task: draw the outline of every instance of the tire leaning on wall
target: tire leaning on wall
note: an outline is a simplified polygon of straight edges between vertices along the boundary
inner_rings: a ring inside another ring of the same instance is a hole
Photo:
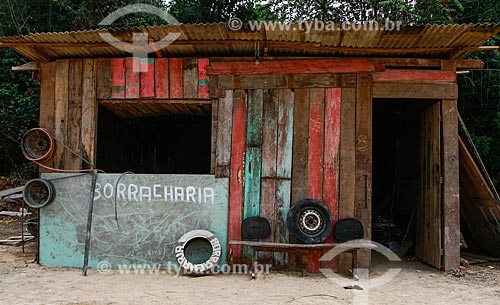
[[[333,219],[331,213],[326,205],[321,201],[313,199],[303,199],[293,204],[288,213],[286,223],[289,233],[300,242],[306,244],[316,244],[324,242],[332,232],[333,224]]]
[[[198,275],[208,274],[216,268],[220,263],[222,251],[221,245],[217,237],[212,232],[205,230],[194,230],[185,234],[179,239],[175,248],[175,255],[180,268],[186,273]],[[189,261],[186,257],[186,246],[188,246],[190,242],[196,239],[204,239],[209,242],[212,248],[212,252],[209,259],[202,263],[194,263]]]

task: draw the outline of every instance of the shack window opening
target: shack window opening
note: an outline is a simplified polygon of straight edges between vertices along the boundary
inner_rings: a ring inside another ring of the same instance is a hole
[[[100,104],[98,116],[97,151],[97,167],[107,172],[121,172],[130,171],[136,173],[171,174],[209,174],[211,158],[211,105],[183,105],[162,111],[155,109],[149,105],[135,103],[133,104]]]

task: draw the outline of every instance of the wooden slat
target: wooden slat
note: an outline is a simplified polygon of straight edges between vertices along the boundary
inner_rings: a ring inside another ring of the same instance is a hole
[[[169,60],[166,58],[155,58],[155,94],[156,98],[169,98]]]
[[[355,141],[356,136],[355,132],[356,122],[356,88],[347,88],[341,90],[341,110],[340,133],[340,153],[339,157],[340,161],[339,174],[340,187],[339,192],[339,219],[347,218],[351,218],[355,217],[354,204],[355,183],[356,179],[355,172]],[[339,273],[346,273],[351,267],[352,258],[350,253],[339,254],[337,269]]]
[[[260,203],[260,207],[259,216],[266,218],[269,222],[271,227],[271,232],[275,231],[276,224],[275,205],[277,201],[276,198],[276,184],[277,180],[273,177],[269,178],[262,177],[261,182]],[[259,262],[263,262],[270,261],[272,256],[270,253],[259,253]],[[263,241],[270,242],[274,242],[274,236],[272,233],[268,238],[261,240]],[[264,164],[262,164],[263,170],[264,168]]]
[[[309,89],[310,93],[309,146],[308,159],[308,198],[311,198],[321,200],[323,193],[323,171],[324,134],[324,113],[325,89],[320,88]],[[308,255],[308,264],[307,268],[309,272],[319,272],[320,264],[319,260],[320,254],[317,253]]]
[[[278,90],[265,90],[263,100],[263,126],[262,163],[262,182],[261,189],[260,212],[260,216],[269,220],[271,227],[271,232],[275,232],[276,222],[275,214],[276,194],[276,177],[278,130],[277,126],[278,122]],[[271,253],[262,253],[259,258],[260,261],[265,261],[271,258]],[[265,240],[270,242],[274,241],[274,236],[272,235]]]
[[[207,70],[209,63],[209,59],[205,58],[203,59],[198,59],[198,97],[201,98],[209,98],[209,79],[208,75]]]
[[[133,105],[133,104],[137,105],[146,104],[169,104],[192,105],[211,105],[212,101],[205,99],[108,99],[98,101],[102,104],[129,104]]]
[[[98,105],[95,93],[95,79],[97,74],[96,67],[92,59],[83,59],[83,80],[82,113],[82,126],[81,133],[82,145],[82,156],[87,160],[94,164],[96,161],[96,145],[97,123]],[[88,164],[84,164],[84,167],[88,168]]]
[[[243,211],[244,171],[245,155],[247,108],[246,93],[242,90],[235,90],[234,95],[233,126],[232,139],[231,162],[230,190],[229,197],[229,217],[228,240],[241,240],[241,227]],[[239,260],[241,255],[241,247],[230,247],[230,256],[234,261],[230,260],[229,264]]]
[[[140,89],[139,96],[142,98],[155,97],[155,58],[141,58],[140,61],[140,82],[139,80],[140,85]]]
[[[308,176],[308,154],[309,150],[308,146],[309,128],[309,111],[310,107],[309,98],[309,89],[296,89],[294,94],[293,127],[293,147],[292,170],[292,192],[291,196],[292,204],[302,199],[307,198]]]
[[[215,171],[216,177],[229,177],[230,173],[231,151],[231,134],[233,127],[233,91],[227,91],[225,97],[218,100],[218,118],[217,120],[218,124],[217,131],[216,166]]]
[[[197,59],[185,58],[183,61],[183,86],[184,94],[183,94],[185,98],[198,98],[198,66]]]
[[[293,147],[292,170],[291,195],[291,206],[300,200],[308,197],[308,180],[309,176],[308,174],[309,132],[310,106],[310,98],[309,89],[296,89],[294,94],[293,127]],[[299,266],[305,269],[303,257],[291,255],[289,265],[290,268],[295,268]]]
[[[341,96],[341,88],[327,88],[325,94],[325,136],[324,159],[323,200],[328,207],[332,214],[334,224],[338,219],[338,200],[339,188],[338,184],[339,172],[339,157],[340,135]],[[327,242],[333,242],[333,235],[327,239]]]
[[[111,85],[111,98],[125,98],[125,58],[112,58],[111,61],[112,78]]]
[[[40,103],[40,111],[39,126],[48,130],[53,133],[55,132],[55,85],[56,65],[55,61],[48,63],[42,64],[41,69],[42,80],[41,84]],[[53,158],[43,163],[43,164],[50,167],[54,166]],[[40,167],[40,171],[43,172],[48,171]]]
[[[437,268],[441,268],[441,255],[442,243],[441,220],[441,156],[440,103],[437,102],[425,109],[422,115],[421,134],[421,158],[422,170],[421,179],[422,193],[418,211],[417,224],[416,256],[425,262]]]
[[[453,71],[443,71],[421,70],[385,70],[387,71],[373,73],[373,82],[396,82],[400,83],[423,82],[431,82],[435,83],[439,82],[456,83],[456,73]]]
[[[376,67],[371,60],[362,58],[357,59],[347,58],[342,59],[314,60],[294,60],[250,62],[212,62],[208,69],[208,73],[213,75],[236,74],[266,74],[273,73],[277,74],[322,73],[350,73],[371,72],[376,70]]]
[[[81,130],[82,108],[82,93],[83,71],[83,61],[80,59],[71,59],[69,63],[69,77],[68,100],[68,111],[67,138],[68,142],[67,145],[71,150],[79,154],[81,151]],[[66,149],[65,160],[65,167],[68,169],[80,169],[82,161],[78,156]]]
[[[264,94],[263,111],[263,133],[262,156],[262,177],[269,178],[276,178],[277,154],[278,130],[277,124],[278,116],[278,90],[273,90],[270,92],[266,91]]]
[[[293,138],[294,94],[293,90],[285,89],[279,91],[278,95],[279,103],[279,107],[277,131],[278,132],[277,145],[277,164],[276,175],[278,178],[291,179],[292,175],[292,154]]]
[[[288,211],[290,207],[291,191],[292,163],[293,127],[294,91],[287,89],[278,90],[278,116],[277,131],[278,135],[277,142],[277,157],[276,176],[277,174],[276,191],[275,218],[274,235],[274,242],[289,243],[288,232],[286,226],[286,219]],[[288,255],[280,253],[274,253],[274,263],[279,266],[286,266],[288,259]]]
[[[211,115],[212,119],[211,124],[211,168],[210,173],[215,176],[216,164],[217,140],[218,120],[218,100],[214,100],[212,103],[212,111]],[[230,115],[232,119],[232,111]],[[232,126],[231,128],[231,134],[232,132]]]
[[[140,83],[139,72],[140,59],[135,57],[130,57],[125,59],[125,98],[130,99],[134,99],[139,97]]]
[[[356,169],[355,173],[356,177],[355,194],[355,217],[361,221],[364,227],[364,238],[371,241],[372,190],[371,186],[372,182],[372,109],[371,83],[368,74],[358,74],[357,92],[356,113],[356,144],[355,161]],[[367,249],[358,251],[358,264],[359,268],[370,268],[371,251]]]
[[[65,167],[65,147],[59,143],[67,144],[67,122],[68,100],[69,63],[69,60],[56,60],[56,73],[55,77],[56,81],[55,94],[55,136],[60,145],[56,145],[53,158],[54,158],[54,164],[55,168],[64,169]]]
[[[97,90],[97,99],[110,99],[111,97],[112,80],[111,59],[107,58],[98,58],[97,61],[97,67],[98,71],[100,71],[96,82]]]
[[[286,226],[286,220],[287,216],[291,203],[291,181],[287,179],[276,179],[276,194],[275,217],[275,221],[274,242],[287,243],[289,242],[288,232]],[[274,256],[274,263],[279,266],[285,266],[288,262],[288,256],[283,254],[275,253]]]
[[[247,130],[246,137],[246,147],[245,178],[244,216],[244,218],[258,215],[260,206],[260,186],[262,158],[263,121],[263,90],[256,89],[258,90],[249,91],[248,98]]]
[[[460,238],[459,185],[459,163],[458,140],[458,113],[456,100],[442,100],[441,104],[443,139],[443,175],[444,179],[443,190],[443,198],[444,202],[443,206],[444,244],[444,262],[443,266],[446,271],[457,269],[460,265]]]
[[[310,89],[309,137],[308,166],[308,197],[311,198],[321,200],[323,192],[322,188],[323,184],[323,170],[324,130],[324,109],[325,89]]]
[[[182,98],[184,93],[183,84],[183,74],[182,59],[176,58],[170,58],[169,61],[169,72],[170,98]]]
[[[419,99],[458,99],[458,88],[456,84],[412,84],[390,83],[374,83],[372,89],[373,98],[384,98]]]
[[[223,97],[224,93],[224,90],[222,90],[218,89],[219,84],[218,77],[219,76],[209,75],[209,94],[210,98],[218,98]],[[231,89],[237,89],[235,88],[227,88],[228,90]]]

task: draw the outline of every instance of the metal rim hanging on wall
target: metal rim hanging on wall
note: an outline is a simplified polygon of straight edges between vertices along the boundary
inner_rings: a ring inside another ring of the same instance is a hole
[[[23,193],[23,199],[30,207],[35,208],[41,208],[47,205],[52,202],[55,196],[55,190],[51,182],[47,180],[38,178],[31,180],[24,186]]]
[[[49,131],[43,128],[33,128],[28,131],[24,134],[21,142],[21,146],[22,152],[26,159],[39,162],[49,160],[52,156],[54,151],[55,143],[53,138]]]

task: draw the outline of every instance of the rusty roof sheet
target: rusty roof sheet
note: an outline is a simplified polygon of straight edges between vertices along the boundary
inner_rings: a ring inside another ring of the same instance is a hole
[[[259,30],[252,30],[248,24],[238,31],[231,31],[226,23],[216,23],[212,24],[184,24],[161,26],[118,28],[110,29],[109,32],[124,42],[133,42],[133,32],[148,33],[150,41],[158,41],[170,33],[180,33],[179,38],[154,56],[179,57],[212,56],[222,57],[227,56],[253,56],[257,47],[265,51],[265,55],[272,56],[353,56],[386,57],[463,58],[500,32],[500,24],[466,24],[444,25],[405,26],[397,30],[388,30],[384,27],[342,30],[330,30],[312,29],[307,32],[306,27],[299,24],[291,24],[268,29],[263,24]],[[0,37],[0,47],[9,47],[32,61],[40,62],[63,58],[122,57],[130,53],[115,48],[104,41],[99,34],[108,31],[104,29],[56,33],[39,33],[23,36]]]

